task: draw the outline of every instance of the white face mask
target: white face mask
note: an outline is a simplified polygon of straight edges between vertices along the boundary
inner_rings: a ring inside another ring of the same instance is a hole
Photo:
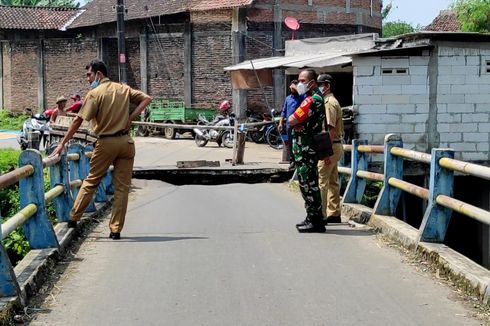
[[[320,86],[319,89],[321,93],[324,93],[325,89],[325,87],[324,86]]]
[[[300,96],[303,95],[307,92],[307,84],[301,82],[297,84],[297,89],[298,93]]]

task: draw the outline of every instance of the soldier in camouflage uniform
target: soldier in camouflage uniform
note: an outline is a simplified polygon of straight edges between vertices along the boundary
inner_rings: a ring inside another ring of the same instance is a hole
[[[300,82],[297,86],[299,94],[306,94],[306,98],[295,112],[288,120],[293,129],[293,151],[300,188],[305,204],[307,214],[306,219],[296,225],[299,232],[325,232],[322,210],[322,200],[318,182],[319,178],[317,167],[318,159],[314,144],[314,136],[322,132],[322,128],[325,117],[324,99],[320,91],[317,86],[317,74],[312,70],[305,70],[300,73],[298,80]]]

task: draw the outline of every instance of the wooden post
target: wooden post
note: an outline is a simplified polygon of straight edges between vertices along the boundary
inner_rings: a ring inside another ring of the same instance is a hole
[[[237,146],[238,124],[236,121],[234,125],[233,138],[233,152],[232,161],[232,165],[236,165],[237,163]]]
[[[244,156],[246,140],[246,133],[242,132],[239,132],[238,134],[237,141],[238,145],[237,156],[237,160],[236,164],[244,164]]]
[[[401,190],[390,185],[389,184],[389,178],[403,179],[403,158],[395,156],[390,152],[392,147],[403,147],[402,139],[399,135],[391,134],[385,135],[384,164],[384,184],[374,207],[374,214],[394,216],[396,212],[396,210],[401,194]]]
[[[429,194],[428,204],[419,230],[419,241],[443,243],[452,214],[452,210],[441,206],[436,203],[437,196],[444,195],[452,197],[453,193],[454,175],[454,171],[442,168],[439,163],[439,160],[444,157],[450,158],[454,158],[454,150],[450,149],[432,149],[432,153],[430,171]]]
[[[368,164],[367,153],[362,153],[358,151],[358,145],[367,145],[367,140],[352,140],[351,164],[351,168],[352,172],[346,189],[342,201],[344,203],[360,203],[366,187],[366,180],[362,178],[358,178],[356,174],[358,170],[368,170]]]

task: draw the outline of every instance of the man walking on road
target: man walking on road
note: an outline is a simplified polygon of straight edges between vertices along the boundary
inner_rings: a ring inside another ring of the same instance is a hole
[[[293,129],[293,151],[300,188],[305,204],[306,211],[307,215],[305,220],[296,225],[298,232],[325,232],[325,227],[323,223],[322,206],[317,164],[318,162],[317,154],[315,149],[314,136],[321,133],[325,118],[324,100],[320,91],[317,86],[317,73],[313,70],[304,70],[299,74],[297,89],[299,95],[307,95],[297,110],[290,117],[288,121]]]
[[[318,162],[319,178],[319,184],[322,196],[322,209],[324,218],[327,223],[341,223],[340,188],[338,178],[338,171],[337,164],[343,154],[343,150],[342,141],[344,133],[344,129],[342,117],[342,110],[339,103],[332,93],[333,78],[327,74],[321,74],[318,78],[318,84],[324,98],[327,126],[334,154],[326,160],[321,160]]]
[[[75,118],[62,141],[51,154],[51,156],[58,155],[80,126],[83,120],[92,121],[93,125],[93,131],[98,137],[90,162],[90,173],[83,182],[70,214],[71,221],[67,223],[69,227],[76,227],[99,184],[110,166],[114,165],[113,178],[115,192],[110,225],[110,238],[116,240],[120,239],[120,233],[123,228],[127,207],[129,189],[131,181],[135,152],[134,140],[128,135],[132,120],[138,116],[151,101],[151,97],[140,91],[135,90],[128,86],[110,81],[107,77],[107,67],[102,61],[94,60],[87,67],[87,79],[92,89],[87,94],[81,110]],[[129,103],[137,105],[136,109],[130,114],[129,109]]]

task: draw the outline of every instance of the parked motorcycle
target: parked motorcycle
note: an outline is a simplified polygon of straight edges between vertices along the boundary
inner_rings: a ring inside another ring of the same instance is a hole
[[[234,136],[233,132],[229,130],[203,129],[194,128],[193,130],[195,134],[195,141],[198,147],[204,147],[209,141],[213,141],[217,143],[221,148],[221,144],[222,145],[228,148],[233,148]],[[231,114],[228,116],[218,116],[215,120],[211,122],[207,120],[203,115],[199,115],[197,125],[212,126],[234,126],[235,120],[235,114]]]
[[[17,136],[17,140],[22,150],[29,148],[35,149],[39,150],[40,144],[42,141],[44,149],[48,146],[49,138],[49,118],[42,114],[36,113],[34,115],[31,109],[26,109],[30,117],[24,121],[22,130],[20,135]]]

